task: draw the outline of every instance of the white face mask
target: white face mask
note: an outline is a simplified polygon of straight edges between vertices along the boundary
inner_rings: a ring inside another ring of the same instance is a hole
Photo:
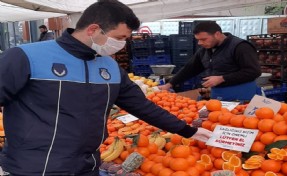
[[[105,44],[103,45],[99,45],[94,42],[92,38],[92,36],[90,36],[91,40],[92,40],[92,44],[91,48],[96,51],[99,55],[104,56],[108,56],[114,54],[120,50],[126,45],[126,41],[120,41],[110,37],[106,36],[106,34],[104,34],[107,38],[107,40]]]

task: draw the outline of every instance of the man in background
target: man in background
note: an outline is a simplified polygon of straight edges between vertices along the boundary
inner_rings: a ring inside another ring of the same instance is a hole
[[[190,79],[200,74],[202,78],[202,86],[206,88],[211,88],[211,98],[226,101],[232,101],[236,100],[243,101],[249,101],[256,93],[257,87],[255,81],[261,74],[261,69],[258,60],[257,52],[254,46],[247,41],[239,38],[229,33],[223,33],[219,25],[213,21],[206,21],[198,24],[193,31],[193,33],[198,42],[198,45],[202,47],[197,50],[195,54],[175,76],[165,85],[158,87],[162,90],[167,90],[178,84]]]
[[[45,25],[41,25],[40,27],[39,25],[40,33],[41,31],[40,37],[38,41],[54,40],[52,39],[54,39],[54,35],[53,32],[49,32],[46,26]]]

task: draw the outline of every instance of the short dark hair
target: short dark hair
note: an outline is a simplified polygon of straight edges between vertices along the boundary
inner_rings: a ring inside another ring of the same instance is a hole
[[[39,28],[40,29],[41,28],[46,29],[48,28],[44,25],[40,25]]]
[[[99,1],[89,6],[83,13],[76,25],[76,30],[80,30],[83,29],[89,25],[94,23],[99,25],[103,31],[107,32],[108,31],[113,29],[121,23],[125,23],[131,30],[136,30],[138,29],[140,25],[140,21],[139,20],[130,8],[124,4],[116,0],[99,0]]]
[[[222,30],[220,26],[214,21],[203,21],[196,25],[193,31],[193,35],[194,33],[195,35],[201,32],[207,32],[209,34],[214,34],[219,31],[221,34],[222,32]]]

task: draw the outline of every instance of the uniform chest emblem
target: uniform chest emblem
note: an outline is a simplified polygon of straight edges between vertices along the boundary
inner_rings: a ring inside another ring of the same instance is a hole
[[[59,77],[62,77],[66,76],[68,71],[67,70],[66,66],[64,64],[58,63],[53,63],[52,70],[53,74]]]
[[[110,74],[106,68],[99,68],[99,71],[102,78],[106,80],[110,80],[111,79],[111,75]]]

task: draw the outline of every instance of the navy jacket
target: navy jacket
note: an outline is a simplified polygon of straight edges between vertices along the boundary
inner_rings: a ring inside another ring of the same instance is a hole
[[[109,57],[95,57],[96,52],[71,36],[73,29],[69,29],[56,41],[47,41],[24,45],[7,50],[0,57],[0,103],[4,108],[4,126],[8,144],[4,148],[5,154],[2,162],[5,171],[18,175],[36,176],[43,175],[78,175],[83,176],[98,175],[98,168],[100,164],[99,147],[107,136],[106,122],[111,107],[115,104],[143,120],[162,129],[188,137],[192,136],[196,130],[146,99],[140,88],[129,79],[126,72],[118,66],[116,62]]]

